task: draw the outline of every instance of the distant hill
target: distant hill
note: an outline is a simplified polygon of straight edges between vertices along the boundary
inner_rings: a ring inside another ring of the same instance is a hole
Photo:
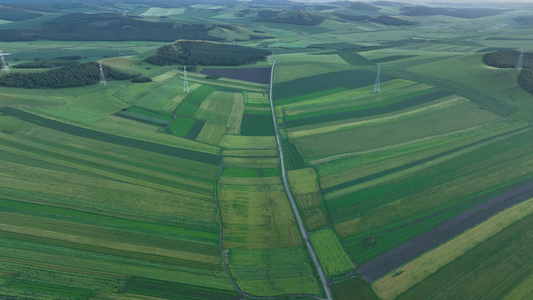
[[[188,65],[221,66],[235,66],[253,63],[259,61],[265,60],[267,56],[271,54],[270,51],[234,45],[200,41],[178,41],[178,42],[160,47],[155,55],[144,59],[149,63],[157,65],[171,65],[175,64]]]
[[[513,19],[515,22],[521,25],[533,25],[533,16],[521,16]]]
[[[302,10],[290,11],[283,11],[268,9],[264,9],[260,11],[259,10],[258,15],[259,19],[254,21],[292,24],[301,25],[319,25],[324,19],[324,17],[319,16],[308,13]]]
[[[94,14],[80,13],[74,13],[61,16],[46,23],[39,26],[32,27],[0,30],[0,41],[6,42],[19,41],[31,41],[40,39],[61,40],[113,41],[139,40],[148,41],[164,41],[168,42],[180,39],[215,40],[221,40],[221,38],[212,37],[207,32],[212,29],[202,25],[179,24],[162,22],[152,22],[129,16],[125,16],[117,13]]]
[[[402,4],[401,2],[383,1],[376,1],[371,3],[375,4],[373,5],[382,6],[391,6],[395,5]]]
[[[24,9],[9,7],[3,7],[0,11],[0,19],[10,21],[19,21],[26,20],[42,16],[42,14],[35,12],[29,11]]]
[[[369,19],[371,17],[364,15],[354,15],[337,12],[334,12],[333,14],[339,17],[349,21],[361,21]]]
[[[351,9],[356,10],[376,11],[379,11],[381,8],[374,6],[368,4],[363,2],[356,2],[348,7]]]
[[[403,14],[409,16],[423,16],[442,15],[469,19],[492,16],[500,14],[509,10],[492,9],[484,8],[462,8],[460,9],[450,8],[432,7],[422,6],[416,6],[412,7],[406,7],[402,8]]]
[[[407,26],[411,25],[415,25],[416,23],[404,20],[394,17],[384,15],[373,18],[370,18],[369,21],[376,23],[387,25],[396,26],[402,26],[406,25]]]

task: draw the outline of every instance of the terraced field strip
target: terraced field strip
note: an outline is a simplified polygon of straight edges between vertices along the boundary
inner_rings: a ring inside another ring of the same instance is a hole
[[[403,109],[406,109],[440,99],[451,95],[450,92],[443,90],[438,90],[429,94],[425,93],[420,96],[410,97],[413,95],[408,95],[409,98],[404,101],[395,102],[387,105],[381,105],[376,107],[362,108],[353,107],[357,109],[350,112],[348,108],[341,109],[343,110],[339,112],[339,108],[332,111],[324,111],[311,114],[309,113],[293,117],[285,117],[285,123],[286,127],[295,127],[327,122],[334,120],[337,121],[365,117],[370,117],[383,114],[390,113]]]
[[[10,107],[4,107],[0,109],[1,113],[2,112],[16,117],[27,122],[52,129],[78,136],[116,144],[144,150],[190,159],[215,165],[220,165],[220,161],[218,156],[211,154],[199,152],[187,149],[172,147],[146,141],[133,139],[97,131],[45,118]]]
[[[420,235],[383,255],[359,267],[358,271],[362,273],[365,279],[369,282],[373,282],[429,250],[449,240],[455,236],[487,219],[512,206],[523,202],[529,199],[533,196],[533,183],[529,181],[520,186],[503,193],[468,210],[454,217],[431,230],[425,233]],[[521,212],[523,217],[528,214],[529,209]],[[528,201],[524,205],[529,208],[532,202]]]
[[[304,225],[297,206],[293,197],[290,191],[286,173],[283,155],[283,149],[281,141],[274,107],[273,92],[273,79],[275,64],[275,59],[272,66],[270,85],[270,93],[269,95],[273,121],[275,129],[277,145],[280,156],[282,171],[282,176],[286,194],[290,202],[292,209],[297,221],[301,234],[313,261],[316,267],[322,282],[323,287],[328,299],[329,300],[333,299],[331,292],[328,285],[327,279],[325,275],[321,265],[313,248]]]
[[[453,105],[440,107],[435,110],[431,110],[412,116],[396,119],[392,118],[381,124],[376,124],[372,126],[364,125],[343,130],[339,129],[333,132],[319,133],[294,139],[293,141],[299,148],[306,159],[311,159],[351,152],[371,149],[418,139],[434,135],[438,135],[490,122],[501,119],[501,117],[489,111],[480,109],[477,105],[467,101],[461,101]]]
[[[188,73],[188,78],[191,82],[195,82],[200,83],[204,85],[208,85],[217,87],[222,88],[239,90],[255,92],[261,92],[259,93],[265,92],[267,86],[264,84],[260,84],[254,83],[238,80],[223,78],[218,79],[214,80],[205,79],[205,76],[201,74]]]
[[[439,164],[443,162],[465,154],[497,141],[514,133],[518,133],[524,130],[524,128],[518,128],[518,129],[508,132],[503,133],[470,143],[421,159],[405,164],[389,168],[383,171],[378,172],[349,181],[345,181],[346,177],[333,182],[337,185],[331,186],[324,183],[323,192],[330,195],[324,197],[329,200],[336,198],[335,192],[342,193],[342,190],[348,188],[355,186],[359,184],[371,182],[373,180],[388,176],[387,180],[395,179],[393,178],[403,176],[407,173],[401,171],[412,170],[409,172],[415,172],[421,169],[427,168],[433,165]],[[398,176],[393,177],[388,175],[399,172]],[[358,187],[357,189],[362,189],[362,187]],[[340,174],[334,177],[338,177]]]

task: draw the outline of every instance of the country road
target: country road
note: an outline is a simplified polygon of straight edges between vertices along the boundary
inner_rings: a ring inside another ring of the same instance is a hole
[[[302,235],[303,239],[314,262],[317,270],[322,282],[328,300],[332,300],[333,298],[330,290],[328,284],[327,280],[320,263],[314,250],[312,246],[306,230],[304,226],[298,209],[289,188],[284,161],[284,156],[277,123],[272,94],[273,90],[273,78],[276,61],[274,59],[271,71],[270,86],[270,90],[269,97],[273,120],[276,135],[276,139],[280,156],[282,172],[282,178],[285,190]]]

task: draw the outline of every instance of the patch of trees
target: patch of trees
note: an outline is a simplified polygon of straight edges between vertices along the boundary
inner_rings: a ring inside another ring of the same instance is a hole
[[[78,62],[73,60],[57,59],[50,59],[46,60],[40,60],[32,62],[28,62],[19,64],[13,66],[13,68],[51,68],[77,64]]]
[[[55,88],[78,87],[96,84],[100,79],[99,63],[91,62],[89,63],[77,63],[73,65],[66,66],[48,71],[49,72],[23,74],[19,73],[11,73],[0,77],[0,86],[24,88],[32,89],[33,88]],[[136,78],[141,74],[130,74],[117,71],[107,66],[103,66],[104,73],[107,79],[123,80]]]
[[[518,83],[523,89],[531,94],[533,94],[533,71],[526,69],[522,69],[517,78]]]
[[[221,78],[220,77],[219,75],[208,75],[204,77],[207,79],[214,80]]]
[[[393,17],[389,16],[382,15],[374,18],[369,19],[371,22],[394,26],[415,25],[416,23],[408,21]]]
[[[484,54],[482,59],[484,63],[490,66],[501,68],[513,68],[516,66],[519,56],[519,51],[513,50],[500,50]],[[533,53],[524,53],[523,62],[522,64],[523,68],[533,69]]]
[[[519,56],[519,52],[515,50],[499,50],[494,52],[484,54],[483,58],[483,62],[487,65],[499,68],[513,68],[516,66]],[[533,53],[524,53],[522,65],[522,69],[518,76],[517,81],[521,88],[530,93],[533,94]]]
[[[258,61],[266,60],[266,56],[271,55],[270,51],[240,46],[201,41],[178,41],[178,42],[160,47],[155,55],[144,59],[149,63],[157,65],[174,65],[174,64],[189,65],[231,66],[235,66],[254,63]]]
[[[137,77],[139,78],[135,78],[131,80],[134,83],[141,83],[152,82],[152,79],[148,77]]]

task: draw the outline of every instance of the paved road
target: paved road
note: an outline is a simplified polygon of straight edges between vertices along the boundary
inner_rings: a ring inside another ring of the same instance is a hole
[[[363,274],[363,278],[368,282],[372,282],[382,277],[391,271],[396,269],[415,258],[447,241],[496,214],[516,204],[520,203],[533,197],[533,181],[528,180],[494,197],[465,211],[427,232],[419,235],[412,239],[367,263],[359,267],[358,271]]]
[[[279,133],[276,118],[272,95],[273,87],[273,79],[274,69],[276,62],[274,59],[271,71],[270,86],[270,93],[269,97],[272,113],[276,136],[277,143],[281,161],[283,183],[289,200],[305,243],[312,258],[314,262],[322,282],[328,300],[333,300],[332,295],[328,285],[327,280],[320,263],[312,246],[309,238],[302,221],[300,214],[293,197],[290,191],[285,169],[283,151]]]

